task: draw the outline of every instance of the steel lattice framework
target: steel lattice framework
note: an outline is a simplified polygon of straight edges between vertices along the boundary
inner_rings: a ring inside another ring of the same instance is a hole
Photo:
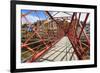
[[[27,62],[42,61],[46,60],[50,61],[54,61],[59,56],[61,57],[60,60],[60,61],[64,61],[62,60],[69,55],[66,54],[70,53],[69,61],[70,60],[75,59],[80,60],[89,59],[90,43],[89,36],[86,31],[86,27],[87,23],[86,23],[88,19],[89,15],[89,13],[86,13],[86,15],[82,24],[80,21],[81,15],[81,11],[80,13],[74,12],[73,13],[71,16],[71,18],[70,22],[66,22],[67,18],[60,17],[64,20],[63,21],[59,20],[59,16],[58,18],[52,17],[55,15],[59,13],[59,12],[56,13],[52,16],[51,12],[47,11],[44,11],[45,16],[47,17],[49,17],[44,20],[41,21],[41,18],[39,16],[37,11],[30,10],[30,11],[25,14],[21,14],[21,18],[24,18],[26,21],[28,25],[32,27],[30,31],[23,31],[22,29],[20,30],[24,32],[21,32],[22,38],[21,45],[21,49],[22,53],[21,54],[22,58],[22,62]],[[32,24],[27,18],[28,15],[32,13],[34,13],[40,19],[32,25]],[[61,39],[63,38],[65,40],[69,40],[70,43],[66,42],[64,46],[63,44],[63,41]],[[55,53],[59,53],[57,55],[52,58],[54,59],[49,59],[49,57],[53,56]],[[61,41],[63,46],[59,46],[59,41]],[[84,43],[82,39],[83,35],[85,39],[83,40],[85,41]],[[54,48],[55,45],[56,47],[58,43],[58,47]],[[60,55],[63,54],[62,58]],[[63,12],[66,13],[68,12]],[[63,48],[64,47],[64,50]],[[67,49],[68,48],[70,49]],[[59,51],[60,50],[62,51]],[[63,53],[64,52],[66,53]],[[45,57],[46,56],[48,57]]]

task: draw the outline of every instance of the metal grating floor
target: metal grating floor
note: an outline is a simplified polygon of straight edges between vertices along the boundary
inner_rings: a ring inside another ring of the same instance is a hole
[[[73,49],[71,44],[68,38],[68,37],[65,36],[57,43],[48,51],[38,59],[35,61],[40,62],[52,61],[50,62],[59,61],[67,61],[74,60],[78,60],[78,59],[74,51],[74,49]]]

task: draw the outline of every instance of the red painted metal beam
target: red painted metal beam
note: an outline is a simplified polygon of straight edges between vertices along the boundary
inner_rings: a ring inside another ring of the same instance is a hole
[[[35,54],[37,55],[34,55],[31,59],[31,60],[26,61],[29,63],[30,63],[35,61],[46,52],[54,45],[61,39],[59,39],[57,40],[53,43],[51,44],[53,45],[49,45],[49,46],[44,48],[43,50],[38,53]]]
[[[90,40],[86,33],[84,29],[83,28],[83,32],[86,38],[88,44],[90,47]],[[83,25],[79,24],[81,28],[83,27],[81,26]]]
[[[67,35],[74,49],[74,50],[79,59],[81,60],[84,59],[84,55],[85,53],[84,53],[84,50],[82,46],[82,43],[81,40],[78,37],[76,33],[77,32],[77,28],[78,26],[77,26],[79,22],[80,16],[81,14],[79,14],[78,20],[77,20],[77,18],[75,17],[76,14],[74,12],[71,21],[69,28],[68,29]],[[84,28],[86,26],[86,22],[89,15],[89,14],[87,14],[85,20],[84,20],[84,24],[83,27],[81,28],[81,32],[79,33],[79,37],[81,36],[82,32],[83,32]],[[75,17],[75,18],[74,17]],[[78,22],[77,22],[78,21]]]
[[[41,37],[37,31],[33,29],[34,33],[37,33],[35,34],[39,37],[40,41],[42,41],[45,46],[48,47],[48,46],[45,42],[43,38]]]
[[[30,11],[25,14],[21,14],[21,17],[24,17],[32,13],[33,11],[32,10]]]
[[[64,31],[60,23],[55,20],[51,14],[47,11],[44,12],[57,24],[61,29],[62,33],[64,32]],[[64,37],[64,34],[60,34],[63,35]]]
[[[82,54],[83,50],[82,52],[82,47],[81,43],[79,39],[77,39],[77,33],[76,35],[77,27],[78,27],[77,24],[78,22],[76,21],[78,21],[76,17],[76,15],[78,14],[74,13],[73,14],[70,25],[69,26],[67,31],[67,35],[71,43],[76,54],[79,60],[80,59],[81,60],[82,58]]]
[[[66,31],[66,35],[68,33],[71,26],[72,22],[73,21],[75,16],[75,11],[72,16],[70,24],[68,25],[68,29]]]
[[[34,33],[23,43],[25,44],[36,34]]]
[[[35,51],[31,48],[26,45],[24,45],[25,48],[31,52],[34,53]]]
[[[47,51],[49,51],[47,50],[51,47],[46,47],[48,48],[43,48],[45,49],[41,51],[34,56],[33,55],[32,59],[27,61],[29,63],[36,61],[36,59],[37,59],[43,54]]]
[[[86,38],[88,44],[90,47],[90,40],[86,33],[84,29],[83,28],[83,32]],[[79,22],[81,14],[80,12],[79,15],[78,23],[81,28],[83,27],[81,23]]]
[[[85,26],[86,26],[86,22],[88,18],[89,14],[88,12],[84,21],[83,26],[80,33],[79,34],[78,40],[79,39],[80,39],[82,33]]]

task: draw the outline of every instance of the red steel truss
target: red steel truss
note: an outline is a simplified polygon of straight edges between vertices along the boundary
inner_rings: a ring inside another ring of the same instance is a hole
[[[79,12],[79,16],[77,16],[77,12],[74,12],[71,19],[71,22],[67,24],[67,26],[64,25],[65,23],[57,21],[48,11],[45,11],[45,15],[47,15],[51,21],[52,21],[56,24],[54,24],[51,22],[53,24],[51,24],[48,22],[44,21],[42,25],[40,22],[41,25],[35,25],[32,29],[31,35],[29,35],[29,37],[24,40],[26,41],[22,42],[21,47],[23,49],[28,50],[24,52],[26,53],[28,52],[32,53],[31,54],[29,58],[27,58],[26,62],[33,62],[35,61],[41,56],[45,53],[58,42],[59,42],[59,41],[62,37],[67,36],[69,39],[71,43],[74,50],[73,54],[74,52],[77,56],[79,60],[88,59],[89,57],[90,56],[86,53],[89,51],[90,46],[90,42],[89,37],[86,33],[85,29],[87,20],[89,16],[89,13],[87,13],[85,18],[84,19],[83,25],[82,23],[80,23],[81,12],[80,14]],[[34,11],[31,11],[25,14],[21,14],[23,15],[21,17],[25,18],[25,19],[29,25],[31,25],[29,21],[26,16],[32,13]],[[81,39],[82,34],[85,38],[87,39],[85,39],[87,44],[83,43]],[[32,48],[32,47],[29,46],[38,42],[39,42],[41,43],[36,46]],[[44,30],[40,30],[40,26],[41,26],[41,27],[45,25],[45,27],[47,23],[48,24],[46,28]],[[33,42],[29,42],[33,39],[33,41],[35,36],[38,40],[38,41]],[[57,26],[57,30],[55,32],[54,28],[54,25]],[[38,48],[41,46],[43,46],[43,49],[41,50]],[[33,13],[36,13],[38,17],[39,17],[36,11]],[[81,32],[78,31],[79,29],[78,30],[79,26],[81,30],[79,31]],[[52,29],[50,31],[48,28],[48,27]],[[41,35],[41,33],[42,32],[45,34]],[[31,32],[29,32],[25,35],[27,35]],[[82,45],[85,44],[85,47]]]

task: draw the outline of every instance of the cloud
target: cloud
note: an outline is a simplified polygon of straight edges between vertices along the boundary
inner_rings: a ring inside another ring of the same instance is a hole
[[[40,19],[37,16],[28,15],[26,16],[26,19],[24,17],[22,17],[22,24],[30,22],[29,23],[33,23]],[[27,20],[29,21],[27,22]],[[26,20],[26,19],[28,19]]]

